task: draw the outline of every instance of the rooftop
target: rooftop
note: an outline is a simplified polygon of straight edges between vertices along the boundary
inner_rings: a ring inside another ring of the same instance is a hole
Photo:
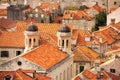
[[[22,56],[23,57],[41,66],[46,69],[48,69],[55,65],[63,60],[68,57],[68,54],[67,54],[63,52],[58,49],[57,48],[57,47],[50,44],[44,44],[46,45],[41,45],[36,49],[29,52]],[[47,46],[47,50],[46,48]]]

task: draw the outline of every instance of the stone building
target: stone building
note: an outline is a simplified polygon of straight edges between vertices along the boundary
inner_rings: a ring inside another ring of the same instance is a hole
[[[35,8],[34,9],[29,15],[29,17],[31,17],[41,23],[52,23],[54,20],[56,16],[60,15],[61,11],[61,9],[58,3],[54,2],[53,3],[51,2],[52,3],[45,2],[41,2],[41,4],[40,4]]]
[[[45,80],[51,80],[51,78],[41,74],[36,73],[35,70],[29,70],[17,69],[19,70],[11,71],[0,71],[0,80],[14,80],[12,79],[16,80],[20,79],[25,80],[25,79],[32,80],[36,80],[34,79],[42,80],[40,79]]]
[[[53,80],[68,80],[72,79],[73,75],[75,74],[73,71],[73,55],[71,49],[71,35],[72,37],[71,29],[66,25],[61,26],[63,27],[59,27],[60,25],[58,26],[59,30],[57,31],[57,37],[55,36],[51,34],[51,35],[45,33],[41,31],[37,26],[32,23],[25,29],[25,27],[23,26],[21,26],[22,27],[24,27],[25,31],[24,34],[16,30],[16,32],[13,32],[14,33],[13,40],[14,39],[13,42],[10,43],[12,44],[8,44],[6,40],[3,46],[9,45],[8,48],[0,47],[2,48],[0,54],[1,52],[1,59],[10,59],[6,61],[1,63],[0,66],[0,71],[14,71],[20,68],[24,69],[28,70],[26,69],[32,70],[36,70],[37,73],[40,73],[45,75],[49,77]],[[17,50],[17,48],[22,50],[22,51],[18,50],[19,51],[17,55],[20,55],[18,56],[13,58],[13,56],[16,56],[14,51],[18,51]],[[11,36],[10,35],[13,33],[7,32],[6,33],[9,33],[5,35]],[[4,33],[1,35],[5,36],[4,37],[0,36],[3,40],[6,36],[3,35]],[[24,47],[23,49],[19,46],[23,46]],[[58,39],[56,43],[56,40],[58,36]],[[20,39],[17,38],[18,35]],[[17,39],[17,42],[15,41],[14,40]],[[11,48],[11,49],[9,52],[8,50]],[[54,26],[51,27],[55,27],[55,24]],[[39,34],[39,29],[40,31],[40,33]],[[17,43],[12,43],[14,42],[16,42]],[[19,34],[16,34],[17,32]],[[13,41],[11,40],[8,41]],[[10,39],[9,37],[8,39]],[[15,36],[16,35],[16,38]],[[6,42],[6,45],[5,44]],[[49,49],[46,49],[47,48]],[[4,50],[5,49],[7,50]],[[24,53],[23,51],[24,50]],[[22,55],[21,53],[22,52]],[[20,26],[19,27],[20,28]]]
[[[93,26],[94,28],[95,24],[95,21],[93,16],[91,16],[85,12],[81,10],[65,10],[64,13],[62,21],[63,22],[69,24],[67,23],[72,24],[76,27],[75,28],[87,30],[91,30]]]
[[[94,61],[98,59],[100,55],[100,54],[91,49],[86,46],[78,46],[77,48],[73,50],[74,56],[74,64],[76,67],[75,71],[76,69],[76,74],[80,73],[86,69],[88,69],[93,68],[95,64]],[[89,56],[90,56],[90,57],[89,58]]]
[[[120,13],[119,15],[120,11],[120,7],[116,9],[108,14],[107,15],[107,25],[114,24],[120,22]]]
[[[16,4],[14,5],[10,5],[7,9],[7,18],[11,20],[23,20],[27,18],[26,13],[24,11],[29,9],[31,7],[28,5],[20,5]]]

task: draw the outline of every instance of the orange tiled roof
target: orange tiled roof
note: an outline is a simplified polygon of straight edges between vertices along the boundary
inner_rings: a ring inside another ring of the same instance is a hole
[[[86,77],[91,80],[96,78],[96,75],[92,73],[92,72],[86,69],[87,70],[84,70],[82,74]]]
[[[44,33],[53,34],[51,35],[56,35],[57,32],[62,25],[63,24],[59,24],[55,23],[54,24],[48,23],[44,24],[38,23],[33,23],[37,26],[38,26],[39,31]],[[19,21],[16,25],[17,29],[17,32],[23,32],[27,29],[25,28],[30,24],[28,23]],[[68,26],[72,29],[73,29],[73,25],[72,24],[68,24]]]
[[[34,10],[30,7],[30,8],[24,10],[23,12],[26,12],[24,13],[29,12],[33,11]]]
[[[4,80],[4,77],[8,75],[9,76],[15,80],[36,80],[34,79],[43,80],[51,80],[51,78],[47,77],[47,76],[35,73],[35,72],[31,74],[34,74],[34,77],[32,77],[26,74],[26,72],[24,72],[24,70],[18,69],[19,70],[13,71],[0,71],[0,80]],[[29,70],[25,70],[26,71],[28,72]],[[31,71],[32,70],[30,70],[30,71]]]
[[[103,11],[105,9],[101,8],[98,4],[96,4],[92,7],[99,12]]]
[[[1,41],[0,46],[5,47],[24,47],[24,32],[26,29],[26,28],[29,24],[30,23],[22,22],[17,22],[16,27],[16,31],[12,32],[1,32],[0,39]],[[62,24],[45,24],[35,23],[36,26],[37,24],[40,33],[41,43],[42,44],[46,43],[50,43],[54,45],[57,45],[57,39],[56,35],[58,30]],[[48,40],[46,40],[46,36],[47,37],[51,38]],[[72,25],[69,26],[72,28]]]
[[[61,16],[57,16],[56,18],[55,16],[54,23],[61,23],[59,21],[63,20],[62,19],[62,17]]]
[[[0,45],[2,47],[24,47],[24,34],[21,32],[2,32],[2,34],[0,36],[0,42],[1,40]]]
[[[0,9],[0,16],[7,16],[7,10],[5,9]]]
[[[118,8],[110,8],[110,12],[112,12],[116,10]]]
[[[81,80],[79,76],[74,79],[75,80]]]
[[[98,80],[97,77],[98,74],[96,74],[91,71],[86,69],[86,71],[85,69],[82,73],[83,76],[82,77],[84,79],[88,78],[86,79],[93,80]],[[119,76],[113,74],[105,71],[101,71],[102,74],[103,72],[103,77],[99,80],[108,80],[110,78],[113,80],[118,80],[119,78]],[[77,78],[78,77],[82,78],[79,76],[75,77]]]
[[[38,23],[38,21],[34,19],[29,17],[26,21],[27,22],[28,22],[31,23],[29,22]]]
[[[41,66],[46,69],[48,69],[55,65],[64,59],[68,57],[68,54],[64,53],[57,49],[57,47],[49,44],[44,44],[46,45],[42,45],[40,46],[36,49],[29,52],[22,56],[23,57]]]
[[[93,61],[99,57],[99,54],[96,52],[92,50],[86,46],[80,46],[76,48],[73,52],[75,54],[74,59],[74,61]]]
[[[93,38],[91,37],[92,35],[92,33],[90,31],[86,30],[79,30],[79,32],[77,42],[78,45],[83,45],[92,44]],[[90,37],[91,39],[91,40],[86,42],[85,39],[86,36]]]
[[[7,29],[15,27],[16,22],[15,24],[15,22],[4,18],[0,18],[0,29],[3,28]]]
[[[52,13],[52,9],[54,6],[55,10],[58,10],[59,5],[56,3],[55,2],[53,3],[42,2],[38,7],[37,5],[37,8],[43,11],[47,14]]]
[[[115,36],[118,38],[119,36],[117,32],[117,31],[110,27],[108,27],[100,31],[94,32],[95,36],[101,36],[105,42],[106,40],[108,44],[111,44],[115,42],[116,40],[112,37]]]
[[[71,14],[75,15],[73,17],[73,19],[83,19],[83,17],[87,20],[91,19],[93,17],[91,16],[85,12],[81,10],[65,10],[64,13],[65,13],[63,17],[63,19],[71,19]]]
[[[77,39],[79,32],[79,30],[77,29],[73,29],[72,32],[72,39]]]

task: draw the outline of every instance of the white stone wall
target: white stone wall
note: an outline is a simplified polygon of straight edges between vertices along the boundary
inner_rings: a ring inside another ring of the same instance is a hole
[[[52,80],[71,80],[72,79],[74,75],[73,68],[73,59],[72,58],[70,59],[63,64],[61,65],[51,72],[46,75],[50,77],[52,78]],[[56,79],[56,78],[57,78],[58,79]]]
[[[24,49],[20,48],[0,48],[0,60],[4,60],[2,61],[8,60],[12,58],[16,57],[16,51],[21,51],[21,55],[24,51]],[[1,51],[8,51],[9,53],[9,57],[1,57]]]
[[[107,25],[111,24],[111,19],[115,19],[115,23],[116,23],[120,22],[120,6],[118,9],[112,12],[107,15]]]
[[[72,20],[68,19],[70,20],[62,20],[66,23],[69,24],[73,24],[76,28],[81,29],[87,30],[91,30],[93,26],[94,28],[95,25],[95,20],[93,19],[89,21],[90,20],[74,20],[70,19]]]
[[[61,63],[61,62],[51,68],[51,69],[50,73],[48,69],[48,73],[46,75],[52,78],[52,80],[70,80],[74,77],[72,76],[75,76],[73,70],[73,58],[72,57],[68,57],[70,58],[66,58],[68,59],[64,61],[61,61],[65,63]],[[37,73],[45,72],[47,71],[43,68],[39,66],[41,65],[38,65],[24,58],[19,56],[19,57],[13,59],[3,63],[4,64],[0,64],[0,71],[12,71],[16,70],[20,68],[23,69],[36,70]],[[21,65],[18,65],[19,60],[21,63]],[[57,67],[55,66],[60,65]],[[56,79],[57,78],[59,79]]]
[[[105,71],[110,72],[110,69],[115,69],[115,73],[112,73],[118,75],[120,74],[120,65],[119,67],[120,62],[120,58],[118,59],[113,59],[106,62],[101,65],[100,64],[100,68],[104,68]]]
[[[14,71],[20,68],[23,69],[28,70],[26,69],[39,71],[43,71],[45,70],[36,64],[24,58],[19,57],[12,60],[8,60],[10,61],[5,62],[2,64],[0,64],[0,71]],[[18,61],[22,62],[21,63],[21,65],[18,65]]]

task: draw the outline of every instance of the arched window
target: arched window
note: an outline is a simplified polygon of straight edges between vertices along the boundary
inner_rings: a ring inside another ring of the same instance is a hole
[[[114,2],[114,5],[118,4],[116,3],[118,2]]]
[[[30,38],[29,40],[29,44],[31,47],[31,42],[32,42]]]
[[[62,46],[64,46],[64,40],[62,40]]]
[[[69,41],[67,39],[66,44],[67,48],[68,46]]]
[[[7,75],[7,77],[6,75],[4,80],[11,80],[11,76]]]
[[[36,39],[32,40],[35,42],[36,42]]]
[[[65,80],[65,70],[63,73],[63,80]]]

